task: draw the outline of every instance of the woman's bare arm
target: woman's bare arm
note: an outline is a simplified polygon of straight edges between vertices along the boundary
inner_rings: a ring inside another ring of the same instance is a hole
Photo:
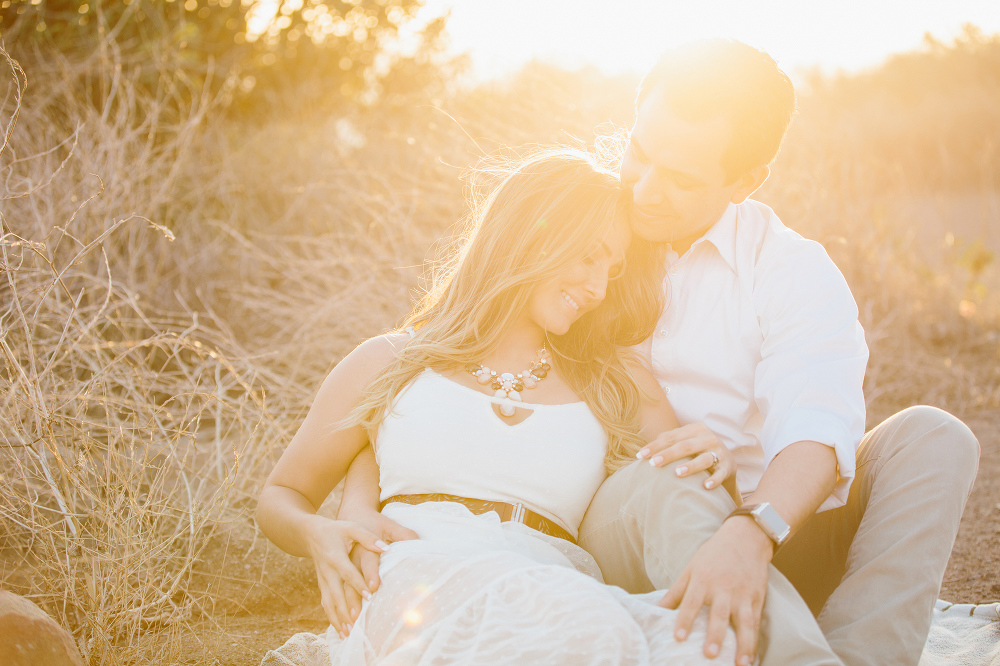
[[[392,361],[399,336],[383,336],[363,343],[337,365],[323,383],[306,417],[265,483],[258,502],[257,521],[264,534],[281,549],[293,555],[311,557],[316,565],[325,608],[333,621],[350,617],[344,598],[342,581],[346,581],[361,594],[368,594],[369,590],[362,576],[350,562],[346,554],[356,542],[371,551],[380,552],[383,545],[376,536],[361,526],[344,521],[334,521],[317,515],[316,511],[339,481],[344,477],[351,463],[368,442],[366,432],[359,426],[337,427],[359,403],[364,387]]]

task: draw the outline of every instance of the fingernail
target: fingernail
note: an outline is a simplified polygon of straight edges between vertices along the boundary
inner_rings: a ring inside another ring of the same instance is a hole
[[[376,587],[376,580],[372,579],[368,581],[368,585],[370,589],[375,589]]]
[[[381,540],[376,540],[375,545],[383,551],[387,551],[389,547],[387,543]]]
[[[357,619],[358,613],[358,612],[356,608],[352,608],[350,613],[352,620],[353,620]]]
[[[341,640],[344,640],[345,638],[345,633],[344,635],[343,631],[338,631],[338,634]]]
[[[360,595],[366,600],[370,601],[372,597],[371,593],[367,590],[363,590]]]
[[[717,645],[713,643],[708,646],[706,650],[708,657],[714,658],[718,653],[719,649]]]
[[[744,655],[739,658],[739,662],[738,662],[740,666],[750,666],[750,657],[746,655]]]
[[[348,633],[348,635],[353,628],[353,624],[351,623],[350,623],[346,625],[346,633]]]
[[[663,460],[662,456],[656,456],[649,460],[650,464],[651,465],[655,467],[661,464]]]
[[[686,630],[682,629],[678,629],[675,633],[676,640],[682,641],[686,639],[688,634]]]
[[[711,489],[714,485],[713,481],[712,480],[708,480],[704,483],[704,487],[707,489]]]
[[[689,469],[685,466],[681,466],[677,468],[676,468],[675,472],[677,476],[681,477],[685,475]]]
[[[644,459],[645,457],[649,455],[649,449],[647,448],[643,448],[636,453],[636,458],[640,459]]]

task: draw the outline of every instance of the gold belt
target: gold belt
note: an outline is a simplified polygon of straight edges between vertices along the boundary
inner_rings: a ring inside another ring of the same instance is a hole
[[[499,516],[502,522],[511,521],[523,524],[544,534],[564,539],[572,543],[576,543],[571,534],[549,519],[524,507],[521,503],[512,504],[498,501],[489,501],[445,494],[427,494],[394,495],[382,502],[381,506],[394,502],[416,505],[425,502],[454,502],[462,504],[475,514],[482,514],[494,510]]]

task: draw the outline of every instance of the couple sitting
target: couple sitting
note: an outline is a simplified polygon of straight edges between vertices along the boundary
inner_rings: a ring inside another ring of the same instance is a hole
[[[849,287],[821,246],[787,229],[768,207],[747,199],[765,180],[794,110],[793,86],[768,55],[737,42],[709,41],[670,50],[644,79],[620,179],[584,154],[563,150],[538,153],[518,164],[470,215],[466,243],[408,320],[408,332],[370,339],[347,356],[326,378],[304,422],[266,483],[258,509],[259,526],[279,548],[314,559],[323,601],[334,627],[328,633],[333,663],[702,663],[715,659],[744,664],[915,664],[920,657],[942,577],[978,464],[978,443],[965,425],[938,409],[908,408],[866,433],[862,384],[868,353]],[[322,518],[315,511],[345,474],[348,478],[339,521]]]

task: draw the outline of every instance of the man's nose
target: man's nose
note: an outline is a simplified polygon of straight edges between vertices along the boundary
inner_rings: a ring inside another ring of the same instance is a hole
[[[636,177],[631,186],[633,204],[640,208],[648,206],[656,206],[662,204],[663,200],[663,193],[652,169],[646,169],[641,172],[636,174]]]

